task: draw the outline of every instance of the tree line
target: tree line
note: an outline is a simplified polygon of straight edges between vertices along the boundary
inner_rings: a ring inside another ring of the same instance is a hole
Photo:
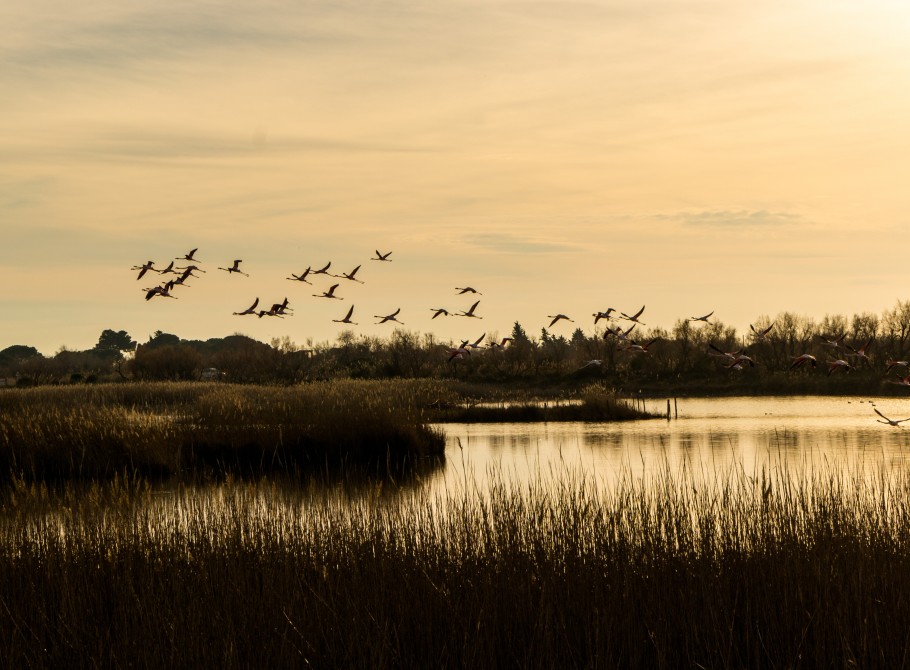
[[[400,329],[383,338],[342,331],[334,342],[296,344],[286,337],[265,343],[240,334],[205,340],[187,340],[160,330],[139,344],[125,330],[103,330],[95,347],[81,352],[64,349],[47,358],[28,345],[15,345],[0,351],[0,377],[20,385],[125,380],[190,380],[214,378],[240,383],[290,383],[337,378],[455,378],[481,382],[518,382],[526,384],[598,380],[623,389],[657,389],[664,387],[774,391],[801,388],[811,392],[876,386],[898,391],[901,379],[910,373],[906,365],[892,363],[910,358],[910,301],[901,301],[881,314],[829,315],[819,320],[789,312],[759,317],[752,325],[759,331],[773,325],[764,341],[715,319],[704,324],[681,319],[670,328],[636,326],[627,338],[639,343],[655,342],[644,352],[628,351],[627,344],[600,324],[591,333],[577,328],[568,336],[543,329],[535,337],[516,321],[505,346],[489,346],[500,338],[498,333],[488,333],[468,354],[452,357],[452,350],[468,343],[442,342],[433,335]],[[718,351],[744,351],[756,365],[734,370]],[[838,357],[852,363],[851,372],[828,375],[827,361]],[[810,353],[819,364],[791,369],[793,358]],[[850,351],[871,340],[869,360],[857,357]],[[841,348],[835,349],[825,343],[843,336]]]

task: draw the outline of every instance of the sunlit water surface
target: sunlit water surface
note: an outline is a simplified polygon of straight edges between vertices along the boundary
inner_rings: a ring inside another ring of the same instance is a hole
[[[608,486],[621,479],[653,479],[664,473],[681,480],[713,483],[737,473],[758,477],[763,472],[803,477],[807,474],[848,473],[851,478],[869,478],[907,467],[910,450],[910,421],[907,429],[880,423],[875,408],[891,419],[910,418],[910,400],[890,398],[812,397],[762,397],[707,399],[680,399],[677,403],[678,419],[605,423],[449,424],[442,426],[447,436],[446,465],[428,484],[441,492],[467,486],[482,488],[493,481],[517,485],[582,475]],[[648,410],[665,413],[666,400],[649,402]]]

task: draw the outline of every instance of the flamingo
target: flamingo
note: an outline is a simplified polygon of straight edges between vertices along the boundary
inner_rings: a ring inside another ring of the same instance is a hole
[[[821,335],[817,335],[822,342],[822,346],[829,347],[835,350],[839,349],[844,345],[843,341],[847,333],[844,333],[839,336],[833,339],[828,339]]]
[[[145,300],[149,300],[158,295],[162,297],[177,298],[177,296],[172,295],[170,292],[174,285],[174,281],[170,281],[165,284],[148,289],[144,289],[146,292]]]
[[[286,279],[294,281],[299,281],[308,284],[312,285],[306,278],[311,272],[311,268],[307,267],[299,276],[291,272],[291,276],[286,278]]]
[[[466,343],[462,345],[463,348],[478,349],[481,341],[485,338],[485,334],[482,334],[479,338],[472,343]]]
[[[622,328],[618,327],[614,329],[609,327],[606,329],[603,337],[606,339],[608,335],[612,335],[616,337],[621,340],[626,341],[628,340],[628,336],[631,332],[637,325],[633,323],[627,330],[623,331]]]
[[[353,304],[348,311],[345,317],[341,319],[332,319],[333,322],[349,324],[354,325],[360,325],[350,320],[354,310]]]
[[[388,257],[392,252],[392,251],[382,254],[377,250],[375,250],[376,256],[370,259],[372,260],[389,262],[393,262]]]
[[[336,284],[332,285],[329,289],[321,294],[311,294],[315,297],[331,298],[343,300],[341,297],[334,295],[334,290],[340,285],[336,283]]]
[[[661,338],[655,338],[643,345],[640,345],[634,342],[628,344],[620,350],[631,353],[638,353],[645,354],[649,353],[648,348],[653,344]]]
[[[792,370],[808,363],[814,368],[817,367],[817,361],[816,357],[807,353],[803,354],[793,358],[789,369]]]
[[[142,278],[148,271],[161,272],[153,267],[155,261],[149,260],[144,265],[131,267],[131,270],[140,270],[139,274],[136,279],[138,280]]]
[[[356,273],[357,273],[361,266],[361,265],[356,266],[350,273],[344,273],[343,271],[340,277],[343,278],[360,283],[365,283],[360,280],[355,278]]]
[[[234,312],[233,315],[251,315],[256,314],[256,308],[259,303],[259,298],[257,297],[254,302],[250,307],[245,310],[238,312]]]
[[[548,327],[552,328],[554,324],[555,324],[561,320],[566,320],[575,323],[572,319],[567,316],[563,314],[559,314],[555,315],[549,315],[546,317],[552,319]]]
[[[897,427],[901,427],[900,424],[907,421],[910,421],[910,418],[905,419],[897,420],[890,419],[881,413],[877,408],[873,408],[876,413],[885,420],[876,420],[877,422]]]
[[[179,270],[183,270],[184,272],[188,271],[192,273],[197,271],[205,273],[206,271],[193,264],[186,266],[177,266],[176,269]],[[192,274],[189,276],[197,276]]]
[[[733,361],[739,356],[743,354],[743,349],[735,352],[726,352],[720,349],[711,343],[709,343],[709,347],[718,353],[707,352],[712,356],[722,357],[729,361]]]
[[[433,317],[431,317],[431,320],[436,318],[441,315],[446,316],[450,315],[446,309],[442,308],[430,308],[434,313]]]
[[[400,322],[396,317],[400,312],[402,308],[398,308],[396,311],[386,316],[374,315],[374,318],[382,319],[375,325],[383,324],[389,321],[394,321],[404,326],[403,322]]]
[[[331,265],[331,260],[330,262],[326,264],[323,268],[317,270],[313,270],[312,269],[311,274],[324,274],[329,275],[331,276],[329,272],[328,271]]]
[[[890,360],[886,362],[887,367],[886,370],[886,374],[890,373],[893,368],[897,366],[910,367],[910,361],[900,360]]]
[[[505,346],[513,341],[513,337],[503,337],[499,343],[495,342],[491,342],[489,345],[490,348],[505,348]]]
[[[611,313],[616,310],[610,306],[605,312],[599,311],[593,314],[595,321],[595,326],[600,319],[604,319],[611,320]]]
[[[249,275],[239,269],[239,265],[242,261],[242,259],[238,259],[233,261],[233,265],[229,268],[219,267],[217,268],[226,271],[230,274],[233,273],[237,273],[248,277]]]
[[[639,320],[639,318],[645,309],[644,304],[641,309],[634,315],[630,316],[622,312],[621,313],[622,318],[636,323],[640,323],[642,325],[647,325]]]
[[[470,293],[480,295],[484,295],[472,287],[468,286],[469,287],[456,287],[454,290],[459,291],[458,295],[462,295],[466,293]]]
[[[767,342],[768,340],[768,334],[775,325],[773,321],[768,327],[763,330],[759,331],[753,326],[755,325],[750,324],[750,328],[753,334],[753,338],[757,343],[758,341]]]
[[[835,360],[829,360],[827,364],[829,368],[827,375],[830,376],[834,372],[838,370],[843,370],[845,373],[850,371],[853,367],[846,361],[842,359]]]
[[[477,316],[474,312],[478,305],[480,301],[478,300],[466,311],[462,311],[454,316],[462,316],[469,317],[478,318],[482,319],[484,317]]]
[[[456,348],[449,348],[446,350],[449,357],[447,362],[451,362],[459,360],[463,360],[464,357],[471,354],[471,351],[463,346]]]
[[[691,317],[687,320],[694,322],[702,321],[701,322],[709,323],[709,317],[713,315],[714,311],[702,316]]]
[[[576,372],[582,370],[593,367],[602,367],[603,361],[599,359],[594,359],[588,361],[583,365],[576,370]]]
[[[167,267],[163,269],[158,271],[161,274],[178,274],[174,268],[174,263],[172,260]]]
[[[875,336],[870,336],[866,343],[858,348],[854,348],[850,345],[846,345],[847,347],[852,353],[848,355],[863,360],[870,361],[870,360],[866,352],[873,342]]]
[[[174,258],[177,260],[185,260],[191,262],[198,262],[194,256],[198,248],[194,248],[188,253],[183,256]]]
[[[745,369],[746,364],[752,367],[756,366],[754,360],[747,355],[741,354],[731,361],[729,365],[725,366],[728,369],[741,370]]]
[[[897,374],[898,381],[893,381],[889,380],[889,384],[890,383],[903,386],[910,386],[910,374],[902,378]]]

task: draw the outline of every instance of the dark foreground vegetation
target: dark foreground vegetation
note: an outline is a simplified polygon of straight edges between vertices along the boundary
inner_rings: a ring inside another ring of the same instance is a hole
[[[229,481],[200,490],[183,487],[156,491],[130,480],[57,493],[21,482],[5,490],[0,515],[0,651],[9,667],[214,667],[590,668],[905,667],[910,649],[910,480],[905,474],[864,482],[836,473],[780,473],[773,478],[732,473],[707,486],[669,473],[644,482],[628,476],[606,483],[567,473],[561,481],[514,491],[502,482],[483,494],[470,484],[437,498],[412,488],[390,491],[376,484],[359,489],[282,487],[279,483]]]
[[[430,380],[365,381],[341,380],[288,386],[239,385],[223,383],[119,383],[4,390],[0,395],[0,482],[14,478],[36,481],[111,479],[115,474],[159,479],[180,476],[186,478],[320,473],[355,470],[374,472],[418,467],[424,460],[444,454],[444,435],[431,423],[476,420],[616,420],[646,417],[603,387],[589,386],[573,406],[539,407],[530,401],[504,408],[499,405],[478,406],[469,386]]]

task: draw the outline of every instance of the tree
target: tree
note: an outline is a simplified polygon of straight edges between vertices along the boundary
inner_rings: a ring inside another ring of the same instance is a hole
[[[102,331],[97,344],[93,347],[96,352],[101,353],[129,351],[135,349],[136,343],[125,330],[115,331],[111,329],[106,329]]]

